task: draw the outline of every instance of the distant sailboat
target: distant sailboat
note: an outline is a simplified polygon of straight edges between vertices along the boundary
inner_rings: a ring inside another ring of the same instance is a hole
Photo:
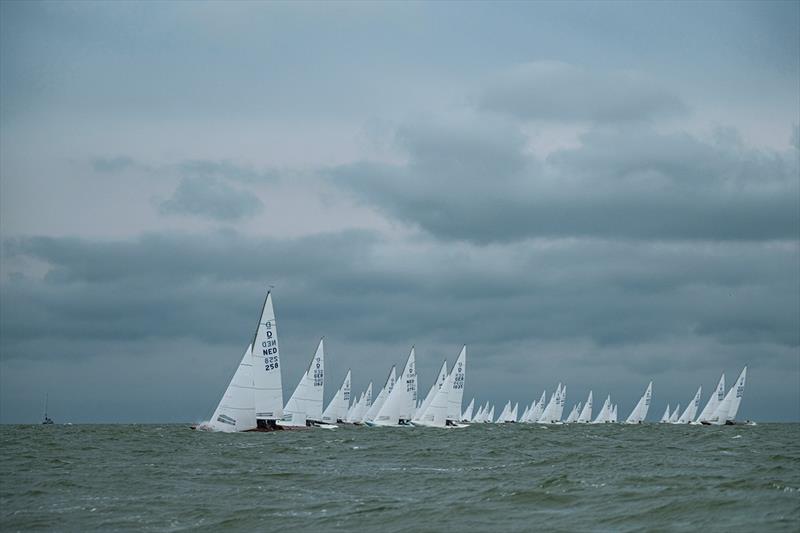
[[[364,415],[363,420],[364,423],[369,424],[373,421],[375,417],[383,405],[388,395],[394,387],[396,379],[396,367],[394,364],[391,368],[385,384],[376,397],[371,406]]]
[[[624,423],[631,424],[639,424],[643,423],[647,415],[651,401],[652,395],[652,380],[648,385],[643,395],[630,414]]]
[[[372,420],[370,425],[381,426],[392,426],[409,425],[414,414],[417,397],[417,378],[415,360],[415,349],[412,347],[400,378],[387,396],[385,401]]]
[[[48,409],[49,393],[46,393],[46,398],[45,402],[44,415],[42,422],[42,425],[49,425],[54,424],[54,422],[48,415]]]
[[[725,376],[723,372],[716,388],[712,393],[706,405],[698,417],[694,424],[699,424],[710,421],[720,403],[723,401],[725,394]]]
[[[539,424],[555,424],[560,423],[563,410],[563,400],[562,393],[565,391],[566,387],[562,388],[562,384],[559,383],[556,390],[550,399],[542,414],[537,421]]]
[[[587,400],[582,409],[577,419],[577,423],[590,423],[592,416],[593,393],[590,390]]]
[[[680,413],[680,404],[678,404],[669,418],[669,423],[673,424],[677,423]]]
[[[458,357],[451,371],[449,389],[447,392],[448,403],[447,410],[447,421],[448,425],[456,426],[459,422],[462,409],[462,404],[465,381],[466,361],[466,345],[463,345]]]
[[[472,398],[463,414],[462,413],[461,420],[463,422],[471,422],[473,417],[474,405],[476,399]]]
[[[365,392],[363,392],[352,412],[348,418],[348,422],[354,424],[362,424],[366,413],[372,404],[372,397],[373,383],[370,382]]]
[[[326,424],[333,424],[346,422],[349,403],[350,403],[351,385],[351,370],[349,369],[342,384],[326,408],[322,415],[322,422]]]
[[[746,380],[747,366],[745,366],[735,384],[733,385],[715,411],[709,422],[714,425],[731,425],[735,424],[735,420],[743,395]]]
[[[314,423],[322,423],[322,404],[324,381],[324,339],[321,339],[314,355],[306,371],[302,376],[294,392],[285,406],[283,416],[277,424],[283,427],[290,427],[294,428],[310,426]]]
[[[670,408],[669,404],[667,404],[666,409],[659,422],[660,423],[669,423],[670,413]]]
[[[594,424],[609,423],[611,420],[611,399],[610,395],[608,395],[601,408],[596,418],[592,423]]]
[[[416,409],[415,415],[413,420],[418,420],[431,402],[435,394],[443,385],[448,375],[447,368],[447,363],[445,359],[435,381],[431,386],[427,394],[417,410]]]
[[[699,406],[702,389],[702,386],[698,388],[698,389],[694,397],[688,404],[684,412],[679,418],[676,423],[681,424],[687,424],[693,421],[696,415]]]

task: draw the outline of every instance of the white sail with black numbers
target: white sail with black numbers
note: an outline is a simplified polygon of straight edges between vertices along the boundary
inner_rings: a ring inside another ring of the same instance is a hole
[[[462,404],[465,380],[466,362],[466,345],[464,345],[451,371],[451,376],[448,394],[447,419],[453,422],[459,422],[462,409]]]
[[[263,307],[252,345],[252,363],[255,415],[258,420],[276,420],[282,418],[283,410],[283,399],[279,349],[275,316],[271,294],[268,291]]]
[[[322,415],[322,392],[324,381],[324,347],[323,340],[321,340],[306,372],[302,376],[294,392],[284,408],[284,414],[280,421],[280,425],[297,427],[304,426],[311,421],[321,421]]]
[[[414,413],[416,402],[417,379],[415,359],[415,350],[413,346],[399,380],[395,384],[387,396],[383,404],[376,414],[373,421],[375,425],[386,426],[396,426],[410,421]]]

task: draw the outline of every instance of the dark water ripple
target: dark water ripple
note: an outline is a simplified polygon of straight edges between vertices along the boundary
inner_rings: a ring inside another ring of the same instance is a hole
[[[635,426],[580,426],[480,425],[461,430],[353,428],[260,434],[213,434],[196,432],[174,425],[0,426],[0,529],[177,531],[188,530],[379,530],[383,533],[413,531],[631,531],[635,530],[800,531],[800,424],[763,424],[755,427]]]

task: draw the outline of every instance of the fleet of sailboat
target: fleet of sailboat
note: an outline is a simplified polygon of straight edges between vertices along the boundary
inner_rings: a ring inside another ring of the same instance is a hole
[[[198,429],[223,432],[270,431],[316,427],[334,429],[341,424],[366,425],[376,427],[411,427],[463,428],[471,424],[491,423],[556,424],[612,424],[618,422],[618,407],[608,395],[593,420],[593,392],[589,391],[586,401],[575,403],[564,419],[568,386],[559,382],[548,402],[545,390],[537,400],[524,404],[521,416],[519,403],[508,399],[497,419],[491,403],[477,404],[474,397],[462,412],[462,405],[466,374],[467,346],[463,345],[450,371],[445,360],[423,400],[419,400],[416,352],[413,346],[398,378],[395,365],[391,367],[383,387],[373,396],[373,383],[351,401],[352,373],[350,369],[327,406],[323,408],[325,380],[325,339],[320,340],[310,362],[285,405],[283,399],[280,355],[272,294],[268,292],[264,301],[256,330],[210,420],[191,427]],[[701,386],[682,412],[679,403],[673,410],[667,405],[660,423],[703,425],[735,425],[745,386],[747,367],[745,367],[734,384],[726,393],[724,373],[705,406],[698,414],[702,392]],[[628,424],[645,424],[653,396],[652,380],[624,422]],[[45,423],[52,423],[45,413]]]

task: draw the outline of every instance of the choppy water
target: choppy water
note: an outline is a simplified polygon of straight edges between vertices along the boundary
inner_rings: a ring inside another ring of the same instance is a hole
[[[619,530],[657,529],[737,531],[796,530],[800,527],[800,424],[764,424],[753,427],[636,426],[580,426],[480,425],[458,430],[366,428],[244,434],[197,433],[179,425],[6,426],[0,427],[0,529],[177,531],[186,529],[295,530],[444,531]]]

